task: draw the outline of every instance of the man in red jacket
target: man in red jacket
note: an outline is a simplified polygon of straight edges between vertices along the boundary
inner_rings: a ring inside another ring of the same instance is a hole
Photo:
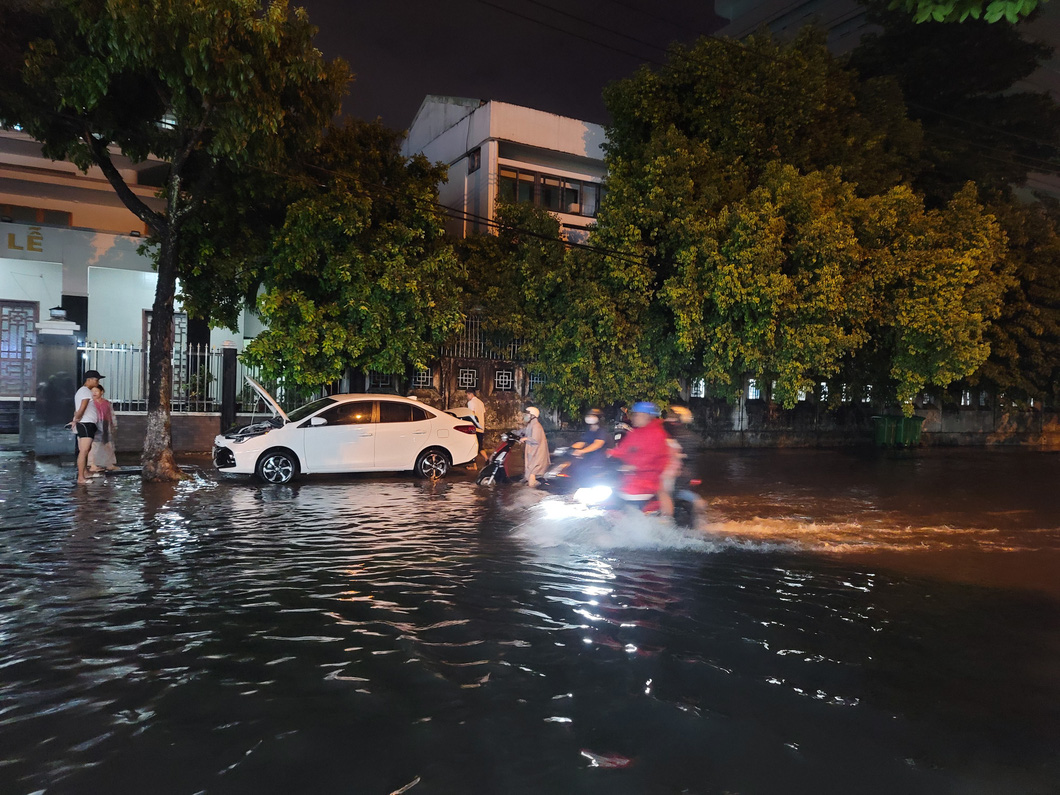
[[[620,490],[623,498],[632,502],[645,503],[655,497],[659,490],[661,477],[670,462],[671,454],[668,435],[660,418],[660,411],[654,403],[641,400],[632,406],[631,418],[633,427],[609,454],[633,468],[624,474]]]

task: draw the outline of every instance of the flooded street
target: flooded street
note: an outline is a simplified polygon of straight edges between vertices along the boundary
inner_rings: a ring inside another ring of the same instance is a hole
[[[0,793],[396,793],[740,793],[1057,793],[1060,783],[1060,454],[966,450],[885,455],[848,451],[705,452],[698,461],[711,522],[704,533],[686,533],[653,518],[572,517],[554,509],[555,500],[516,486],[482,489],[463,473],[437,484],[395,476],[306,479],[284,488],[219,477],[209,469],[176,486],[143,485],[137,477],[114,477],[77,489],[71,469],[0,453]]]

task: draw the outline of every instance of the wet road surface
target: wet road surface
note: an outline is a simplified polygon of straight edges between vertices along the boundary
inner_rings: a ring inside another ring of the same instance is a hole
[[[706,452],[698,462],[711,523],[702,534],[681,531],[653,519],[565,516],[549,498],[516,487],[482,490],[464,475],[435,484],[394,476],[308,479],[287,487],[266,487],[206,471],[177,486],[146,485],[129,476],[75,488],[71,470],[4,453],[0,465],[0,793],[391,793],[407,786],[410,793],[1056,793],[1060,761],[1060,455],[959,450],[888,456],[826,451]]]

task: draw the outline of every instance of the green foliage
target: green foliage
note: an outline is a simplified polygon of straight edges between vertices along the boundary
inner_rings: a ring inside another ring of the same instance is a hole
[[[585,406],[601,406],[617,399],[633,400],[648,397],[671,397],[677,384],[667,381],[673,368],[660,367],[659,352],[664,346],[646,316],[650,305],[644,296],[626,289],[635,264],[626,259],[565,246],[557,220],[544,210],[527,205],[503,205],[498,208],[499,233],[470,237],[461,245],[461,257],[468,266],[467,308],[486,307],[484,318],[488,333],[498,340],[519,339],[530,370],[545,375],[545,383],[535,391],[538,399],[574,415]]]
[[[942,209],[931,210],[903,183],[919,169],[919,129],[907,120],[896,85],[885,78],[863,82],[840,66],[814,36],[805,36],[787,47],[759,37],[743,45],[705,40],[689,50],[677,49],[669,65],[611,86],[606,94],[614,120],[608,151],[609,189],[594,242],[641,257],[645,265],[628,268],[616,285],[648,304],[635,318],[659,335],[652,353],[670,381],[705,377],[716,393],[735,398],[747,376],[776,385],[774,396],[788,407],[818,381],[843,373],[853,381],[878,384],[877,397],[906,404],[927,384],[945,385],[970,373],[985,360],[988,350],[982,334],[1006,283],[997,266],[1004,238],[967,188]]]
[[[445,173],[419,156],[408,160],[400,155],[401,135],[376,123],[351,122],[331,130],[306,172],[314,178],[300,181],[260,274],[264,291],[256,304],[267,329],[248,346],[244,359],[260,366],[266,377],[285,376],[292,383],[317,386],[340,378],[347,368],[401,373],[411,366],[424,366],[462,321],[459,285],[463,270],[443,235],[442,219],[436,207],[436,187]]]
[[[1004,297],[1000,318],[986,331],[991,350],[989,359],[969,380],[973,384],[1004,393],[1009,398],[1022,401],[1032,398],[1060,405],[1060,208],[1054,199],[1028,203],[1012,200],[999,201],[990,206],[1008,239],[1009,245],[1005,263],[1011,276],[1010,286]]]
[[[948,2],[938,2],[934,0],[892,0],[888,8],[899,9],[912,18],[916,24],[930,21],[939,22],[964,22],[969,19],[995,23],[1003,19],[1011,24],[1029,16],[1038,6],[1040,0],[992,0],[988,4],[981,0],[948,0]]]
[[[877,385],[889,385],[894,398],[905,405],[927,384],[945,385],[973,371],[986,358],[983,318],[995,314],[1003,281],[993,270],[1003,242],[994,222],[982,214],[971,191],[962,194],[944,211],[928,212],[908,188],[898,187],[874,197],[860,197],[832,171],[801,175],[791,166],[768,167],[758,188],[723,210],[709,223],[699,244],[685,252],[680,270],[667,284],[662,297],[674,311],[679,346],[693,355],[709,382],[724,395],[738,392],[747,375],[774,385],[773,396],[786,407],[794,406],[800,391],[810,392],[814,384],[837,374],[848,360],[869,353]]]
[[[902,182],[919,144],[919,128],[906,119],[900,95],[891,79],[860,81],[828,52],[822,35],[809,29],[787,46],[765,35],[752,36],[741,42],[706,37],[691,47],[673,47],[666,65],[654,71],[645,66],[633,77],[607,86],[604,96],[614,121],[608,129],[607,151],[612,160],[631,159],[648,167],[658,154],[668,155],[658,144],[669,140],[700,164],[704,150],[725,167],[730,181],[752,186],[765,166],[777,160],[793,165],[804,173],[830,166],[841,167],[845,178],[867,194]],[[701,191],[710,192],[710,186],[689,173]]]

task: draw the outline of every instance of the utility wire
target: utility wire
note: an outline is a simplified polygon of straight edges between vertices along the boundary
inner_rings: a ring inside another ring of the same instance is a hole
[[[504,7],[488,0],[477,0],[481,4],[560,33],[614,51],[641,61],[646,61],[659,66],[665,66],[663,62],[657,61],[601,41],[577,34],[561,27],[539,20]]]

